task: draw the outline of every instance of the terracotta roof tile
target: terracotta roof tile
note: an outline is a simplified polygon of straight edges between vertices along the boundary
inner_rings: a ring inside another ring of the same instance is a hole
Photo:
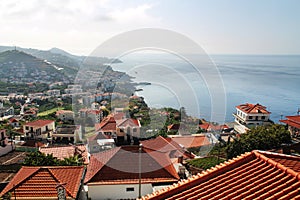
[[[213,199],[217,200],[228,199],[234,200],[243,199],[288,199],[299,198],[300,177],[298,165],[300,164],[300,158],[298,157],[259,151],[252,151],[254,152],[244,154],[239,157],[219,165],[189,179],[181,182],[168,188],[143,197],[143,199],[198,199]]]
[[[76,198],[81,183],[81,179],[83,174],[84,168],[83,166],[66,166],[44,167],[27,167],[23,166],[1,193],[0,196],[13,191],[17,199],[24,198],[30,199],[53,198],[57,197],[56,185],[61,184],[65,184],[66,192],[67,197]]]
[[[156,152],[147,152],[147,150],[143,149],[141,154],[139,154],[139,146],[122,146],[103,152],[98,153],[91,155],[90,164],[88,165],[85,180],[84,182],[90,184],[92,183],[97,184],[111,183],[117,180],[125,183],[129,181],[137,183],[139,175],[139,156],[141,156],[142,181],[147,182],[156,182],[159,180],[162,182],[176,182],[179,178],[179,177],[169,158],[164,153]]]
[[[117,120],[117,125],[118,127],[130,125],[128,126],[136,126],[140,127],[141,126],[139,122],[139,120],[131,118],[127,118],[125,119]]]
[[[103,139],[111,139],[111,137],[107,135],[100,133],[96,133],[96,134],[87,138],[88,141],[92,141],[96,140],[96,141],[100,139],[100,140]]]
[[[49,124],[54,122],[54,120],[37,120],[35,121],[29,122],[24,125],[26,126],[41,127],[42,127]]]
[[[68,158],[76,155],[77,154],[83,155],[82,156],[84,160],[84,164],[88,164],[88,152],[85,145],[76,145],[78,146],[73,145],[71,146],[52,147],[40,147],[39,151],[48,155],[48,154],[52,154],[54,158],[55,157],[61,160],[64,160],[64,158]]]
[[[115,120],[120,120],[124,119],[125,115],[125,113],[123,112],[118,112],[120,113],[115,113],[114,116]]]
[[[287,119],[285,120],[280,120],[280,122],[284,123],[293,127],[300,129],[300,115],[295,115],[297,116],[286,116]]]
[[[185,151],[182,146],[181,146],[175,141],[171,138],[165,138],[161,136],[159,136],[154,139],[153,139],[142,141],[141,142],[144,148],[155,151],[166,153],[168,153],[171,158],[182,156],[186,158],[193,158],[194,156]]]
[[[113,116],[109,116],[105,118],[104,118],[101,122],[95,125],[95,130],[98,131],[116,131],[116,122]]]
[[[241,110],[246,113],[250,114],[251,113],[255,114],[259,113],[270,114],[270,112],[266,110],[266,107],[259,104],[255,104],[245,103],[247,104],[242,104],[235,107]]]
[[[210,145],[210,142],[208,138],[203,134],[204,135],[200,134],[202,135],[192,136],[187,136],[171,137],[171,139],[180,145],[181,145],[185,148],[190,148],[203,146]]]

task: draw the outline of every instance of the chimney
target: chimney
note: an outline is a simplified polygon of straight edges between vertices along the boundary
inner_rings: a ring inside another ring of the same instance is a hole
[[[183,163],[183,156],[182,155],[178,157],[178,163],[184,164]]]

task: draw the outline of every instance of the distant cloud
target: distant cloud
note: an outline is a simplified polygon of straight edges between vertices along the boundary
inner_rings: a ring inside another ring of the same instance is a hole
[[[108,15],[110,15],[112,19],[123,22],[128,22],[134,20],[138,20],[142,21],[146,20],[148,20],[146,21],[154,19],[148,15],[147,15],[146,11],[152,8],[152,5],[148,4],[145,4],[125,9],[118,9],[113,11]]]
[[[66,45],[71,48],[75,45],[79,44],[80,48],[87,46],[93,46],[95,49],[95,40],[99,43],[110,36],[117,34],[121,32],[142,27],[150,27],[159,24],[160,20],[158,17],[151,15],[151,11],[155,5],[138,1],[125,2],[118,0],[28,0],[0,0],[0,32],[2,43],[15,44],[19,46],[32,44],[42,45],[46,43],[63,48]]]

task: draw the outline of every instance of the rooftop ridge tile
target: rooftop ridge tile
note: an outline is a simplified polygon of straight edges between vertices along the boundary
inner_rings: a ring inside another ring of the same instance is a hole
[[[300,180],[300,174],[289,168],[288,168],[280,163],[275,161],[271,158],[266,157],[266,156],[258,151],[253,151],[256,156],[268,163],[274,166],[275,167],[280,169],[286,173],[290,174],[295,177],[299,180]]]
[[[185,185],[187,186],[189,184],[194,183],[194,185],[198,184],[196,183],[199,179],[205,177],[206,175],[208,180],[210,177],[208,176],[212,174],[212,172],[217,172],[218,170],[217,171],[208,169],[203,172],[197,174],[198,178],[195,178],[191,180],[186,182],[180,181],[178,183],[174,183],[173,185],[168,187],[167,191],[172,193],[175,192],[175,189],[178,189],[178,186]],[[218,165],[214,167],[216,168],[223,169],[220,171],[224,171],[229,168],[229,165],[239,162],[241,162],[250,157],[252,153],[253,152],[247,152],[237,157],[224,162],[222,165]],[[141,198],[142,199],[151,199],[157,197],[158,195],[162,195],[164,198],[164,194],[167,192],[158,190],[151,194],[149,194]],[[233,168],[235,166],[230,166],[230,168]],[[254,158],[253,156],[252,160]]]

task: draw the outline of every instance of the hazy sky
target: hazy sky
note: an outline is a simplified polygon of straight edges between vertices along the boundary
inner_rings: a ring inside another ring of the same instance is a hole
[[[43,49],[49,49],[53,47],[58,47],[75,54],[82,54],[89,55],[96,47],[109,38],[122,32],[140,28],[162,28],[172,30],[184,34],[199,44],[210,54],[296,54],[300,54],[300,0],[253,0],[249,1],[243,0],[191,0],[187,1],[179,0],[149,1],[133,0],[19,0],[0,0],[0,45],[13,45]]]

